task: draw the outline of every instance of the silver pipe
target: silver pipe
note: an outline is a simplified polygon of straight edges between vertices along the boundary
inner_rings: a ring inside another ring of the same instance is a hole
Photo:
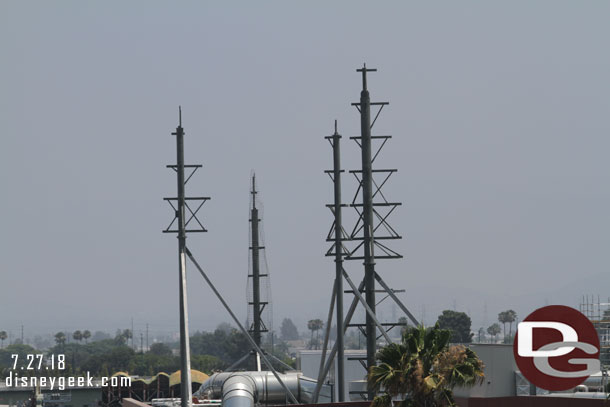
[[[303,376],[301,372],[290,372],[279,374],[281,381],[268,371],[250,371],[248,372],[230,372],[216,373],[203,383],[199,389],[194,395],[198,397],[205,397],[209,399],[222,399],[222,407],[254,407],[255,404],[268,403],[284,404],[289,395],[282,386],[282,381],[292,394],[296,395],[300,403],[310,403],[312,398],[314,380]],[[304,388],[303,384],[308,384],[309,388]]]
[[[228,377],[224,382],[222,388],[222,407],[252,407],[254,403],[256,389],[256,385],[253,379],[249,375],[241,374],[237,374]]]

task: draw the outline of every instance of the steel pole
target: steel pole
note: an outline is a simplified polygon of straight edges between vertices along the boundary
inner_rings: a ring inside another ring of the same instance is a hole
[[[260,275],[259,252],[259,233],[258,228],[259,224],[258,211],[256,207],[256,196],[255,175],[252,176],[252,188],[251,192],[252,196],[251,223],[252,276],[253,298],[253,338],[258,346],[260,347],[261,341],[261,322],[260,299]]]
[[[344,330],[339,328],[343,326],[343,282],[342,273],[343,269],[342,216],[341,177],[340,148],[340,141],[341,137],[337,130],[337,121],[335,121],[335,131],[333,135],[333,156],[334,204],[335,226],[335,267],[336,271],[335,286],[337,330],[337,379],[338,401],[343,402],[345,397],[344,368]]]
[[[370,101],[369,91],[367,89],[367,80],[366,75],[368,71],[365,64],[364,67],[358,71],[362,72],[363,86],[360,97],[361,131],[362,177],[363,218],[364,238],[364,269],[365,293],[366,301],[373,314],[375,313],[375,263],[373,246],[374,242],[373,232],[374,228],[373,222],[372,173],[371,132]],[[374,320],[368,312],[366,318],[367,367],[367,371],[375,364],[376,342],[376,328]],[[375,394],[371,386],[369,386],[369,400],[372,400]]]
[[[331,300],[327,320],[327,324],[320,362],[318,377],[317,383],[321,383],[325,378],[320,376],[322,374],[328,348],[328,343],[330,335],[330,331],[332,326],[332,317],[335,304],[336,296],[336,287],[337,281],[335,280],[332,291]],[[317,403],[317,393],[312,400],[313,404]],[[339,327],[339,325],[336,326]]]
[[[376,327],[379,330],[386,340],[387,343],[390,344],[392,343],[391,339],[381,324],[377,319],[375,314],[370,308],[360,293],[356,288],[356,287],[345,270],[343,270],[343,275],[346,280],[352,289],[357,299],[361,302],[367,313],[367,316],[370,316],[373,320]]]
[[[338,350],[338,345],[336,341],[328,357],[324,366],[323,372],[317,377],[322,377],[323,379],[318,381],[311,400],[317,400],[322,385],[322,381],[326,376],[330,369],[332,362],[336,355]],[[344,320],[343,327],[343,331],[346,331],[359,301],[357,297],[354,297],[346,315]],[[362,281],[358,288],[358,292],[364,288],[364,281]],[[336,327],[339,329],[339,326]]]
[[[175,133],[177,145],[177,197],[178,225],[179,229],[178,233],[179,249],[179,298],[180,320],[180,345],[181,367],[181,407],[190,407],[192,402],[191,373],[188,321],[187,293],[186,278],[186,239],[185,216],[185,188],[184,165],[184,131],[181,125],[181,109],[179,124]]]

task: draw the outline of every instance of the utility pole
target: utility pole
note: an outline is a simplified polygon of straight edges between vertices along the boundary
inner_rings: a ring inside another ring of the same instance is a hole
[[[134,340],[135,331],[134,333],[134,327],[133,316],[131,319],[131,346],[135,351]]]
[[[178,238],[179,291],[180,335],[181,385],[181,407],[190,407],[192,400],[190,351],[189,340],[186,273],[186,258],[187,254],[186,241],[187,233],[196,232],[208,232],[197,217],[198,212],[209,197],[185,197],[185,185],[202,165],[184,165],[184,131],[181,118],[181,108],[179,108],[179,124],[175,132],[171,133],[176,137],[177,164],[173,165],[166,165],[177,173],[177,197],[164,198],[174,211],[174,218],[163,233],[176,233]],[[189,202],[199,203],[195,210],[190,206]],[[185,178],[185,168],[191,170],[189,176]],[[177,228],[171,228],[177,220]],[[187,208],[190,214],[187,219],[186,212]],[[197,224],[187,228],[188,224]]]
[[[178,229],[179,279],[180,346],[181,362],[181,407],[190,407],[192,400],[191,377],[190,354],[188,322],[187,283],[186,282],[186,231],[185,208],[185,187],[184,164],[184,131],[182,127],[181,114],[181,108],[179,108],[179,125],[172,134],[176,136],[177,154],[177,207]]]
[[[146,327],[146,349],[148,352],[149,348],[149,325],[147,322]]]
[[[358,219],[349,237],[352,242],[358,242],[344,260],[363,260],[364,270],[363,282],[365,298],[361,300],[366,309],[366,319],[364,324],[352,324],[347,326],[357,326],[366,337],[366,365],[367,373],[375,363],[375,359],[378,330],[389,344],[391,341],[384,326],[395,327],[401,324],[396,321],[389,323],[380,323],[376,315],[376,281],[381,285],[379,292],[387,294],[380,302],[387,298],[391,298],[415,325],[420,325],[413,315],[395,294],[404,291],[391,289],[376,271],[376,261],[380,259],[401,259],[401,255],[388,246],[388,241],[402,238],[390,224],[388,218],[401,203],[387,200],[382,188],[397,170],[373,168],[373,164],[388,140],[393,137],[389,135],[372,135],[372,130],[381,112],[388,102],[371,102],[367,81],[367,72],[376,72],[376,69],[368,69],[364,63],[363,68],[356,70],[362,74],[362,89],[360,95],[360,101],[352,104],[359,111],[361,132],[359,137],[351,137],[361,149],[361,170],[349,170],[359,183],[358,188],[350,206],[358,213]],[[376,106],[377,113],[371,121],[371,106]],[[357,297],[361,297],[354,284],[349,283]],[[368,397],[371,401],[375,394],[369,386]],[[373,147],[374,142],[380,144]],[[348,277],[344,272],[346,282]],[[375,176],[380,178],[375,181]]]
[[[364,245],[365,298],[368,305],[374,314],[376,305],[375,298],[375,272],[374,241],[372,173],[371,131],[370,96],[367,87],[367,72],[373,72],[377,69],[367,69],[365,64],[363,68],[356,70],[362,73],[362,88],[360,99],[361,139],[362,181],[362,200]],[[367,370],[375,365],[376,341],[376,327],[373,319],[367,312],[366,319],[366,338],[367,360]],[[369,387],[369,401],[375,396]]]
[[[330,256],[334,255],[335,269],[335,288],[337,339],[337,381],[338,401],[341,402],[345,401],[344,356],[344,330],[342,329],[344,322],[343,299],[343,257],[349,252],[344,247],[343,242],[347,237],[342,225],[342,209],[343,205],[341,195],[341,173],[344,172],[341,168],[340,151],[340,142],[341,136],[338,132],[337,127],[337,122],[335,119],[334,131],[334,135],[325,137],[330,142],[333,152],[333,170],[327,171],[333,181],[334,191],[334,200],[333,204],[329,206],[334,215],[334,223],[330,233],[326,241],[332,241],[333,245],[326,255]],[[334,230],[334,236],[331,235]]]

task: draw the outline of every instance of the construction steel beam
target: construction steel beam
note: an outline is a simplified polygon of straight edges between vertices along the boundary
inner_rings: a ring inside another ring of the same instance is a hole
[[[318,379],[317,383],[322,383],[325,377],[321,377],[326,357],[331,328],[332,326],[332,319],[337,293],[336,289],[337,285],[337,280],[334,281],[333,287],[328,315],[327,319],[327,323],[322,351],[320,361]],[[341,326],[338,323],[337,326]],[[317,402],[317,398],[314,402]]]
[[[332,362],[336,355],[338,350],[338,345],[336,341],[325,363],[321,374],[317,375],[323,379],[319,380],[317,384],[312,397],[313,403],[316,403],[323,383],[322,382],[327,375],[330,369]],[[358,298],[354,297],[351,304],[349,309],[345,317],[342,329],[344,333],[345,332],[349,324],[357,306],[358,302]],[[364,288],[364,281],[362,281],[358,288],[359,291]],[[337,329],[339,330],[339,325],[337,325]]]

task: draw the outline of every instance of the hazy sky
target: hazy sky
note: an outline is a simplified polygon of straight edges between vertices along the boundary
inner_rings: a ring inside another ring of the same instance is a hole
[[[400,170],[387,186],[387,196],[404,203],[391,221],[404,238],[391,246],[405,256],[401,261],[378,261],[378,270],[393,287],[407,290],[401,297],[414,314],[431,324],[443,309],[466,311],[473,317],[473,329],[493,323],[500,311],[513,307],[521,318],[545,303],[577,307],[582,294],[610,296],[608,268],[610,109],[609,3],[605,2],[518,1],[504,2],[152,2],[42,2],[4,1],[0,3],[0,174],[2,230],[0,234],[0,328],[16,333],[23,323],[27,333],[67,330],[128,328],[133,316],[137,332],[149,322],[152,333],[176,330],[178,315],[177,241],[161,232],[173,216],[162,197],[175,195],[175,175],[164,166],[175,162],[176,107],[182,104],[187,161],[205,166],[188,184],[188,193],[213,197],[200,213],[210,233],[190,236],[187,243],[237,313],[245,319],[248,230],[248,190],[250,170],[256,171],[265,208],[264,226],[271,275],[276,326],[287,315],[303,329],[307,319],[325,318],[335,269],[324,240],[332,219],[324,205],[332,200],[332,185],[323,171],[332,165],[330,146],[322,137],[331,134],[335,118],[344,137],[343,159],[346,169],[358,169],[359,149],[348,137],[359,134],[359,113],[349,104],[358,100],[362,78],[354,71],[364,63],[379,70],[368,80],[373,101],[389,101],[375,127],[375,133],[395,136],[375,164]],[[210,329],[229,318],[192,266],[188,269],[191,330]],[[362,278],[362,265],[357,260],[346,265],[354,280]],[[344,179],[344,197],[354,193],[355,181]],[[383,320],[392,317],[390,306],[379,306]]]

